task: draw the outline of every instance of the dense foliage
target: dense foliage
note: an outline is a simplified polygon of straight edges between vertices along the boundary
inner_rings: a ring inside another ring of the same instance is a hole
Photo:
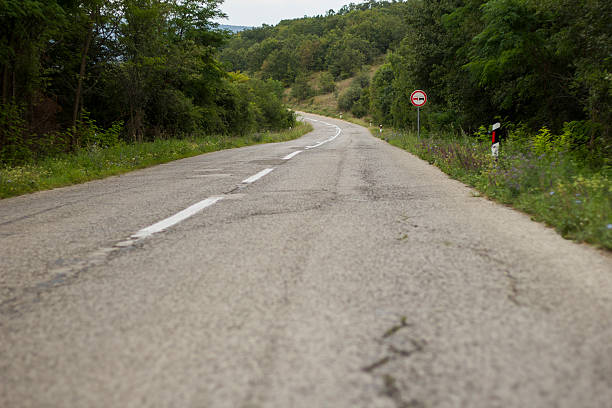
[[[350,111],[356,116],[370,115],[376,122],[403,128],[413,128],[416,121],[416,109],[410,104],[409,95],[413,89],[424,89],[430,97],[422,116],[424,126],[432,130],[452,129],[457,133],[473,133],[482,125],[500,121],[504,124],[524,125],[535,134],[542,126],[550,130],[552,139],[563,139],[580,158],[592,160],[600,167],[610,157],[612,146],[610,127],[612,119],[612,6],[608,0],[406,0],[402,1],[370,1],[346,6],[337,12],[330,10],[327,15],[282,22],[274,27],[268,26],[246,31],[234,37],[222,51],[221,59],[229,68],[281,81],[286,85],[297,84],[292,96],[298,101],[312,96],[313,90],[307,88],[305,76],[324,71],[320,81],[339,80],[359,74],[365,65],[381,65],[368,84],[358,79],[336,97],[340,111]],[[334,85],[319,84],[319,92],[334,91]],[[377,57],[385,55],[382,65]]]
[[[229,34],[217,29],[212,20],[221,15],[218,7],[223,0],[0,0],[0,89],[0,163],[17,164],[91,145],[109,146],[121,141],[144,141],[170,137],[185,137],[196,133],[217,134],[244,134],[261,128],[270,129],[289,127],[295,120],[281,102],[283,87],[278,81],[251,79],[244,75],[225,72],[217,59],[218,49]]]
[[[244,31],[233,37],[222,52],[221,58],[231,70],[238,70],[253,74],[258,73],[264,78],[271,78],[281,81],[286,85],[291,85],[302,72],[327,71],[336,79],[347,78],[358,72],[364,64],[369,64],[395,46],[405,37],[408,28],[404,23],[410,10],[404,3],[396,1],[368,1],[361,4],[351,4],[343,7],[337,12],[331,10],[324,16],[283,21],[275,27],[265,25],[259,28]]]
[[[393,78],[382,86],[390,84],[397,95],[389,112],[395,124],[410,120],[414,110],[409,105],[406,95],[411,89],[419,88],[427,90],[430,97],[428,110],[430,121],[474,130],[486,119],[490,123],[496,116],[507,122],[523,122],[534,130],[545,125],[555,132],[560,132],[566,122],[590,121],[588,139],[576,142],[589,144],[590,149],[609,145],[612,99],[612,27],[609,22],[612,8],[607,0],[567,0],[553,1],[531,0],[412,1],[407,24],[422,28],[409,31],[401,45],[388,59],[393,72]]]

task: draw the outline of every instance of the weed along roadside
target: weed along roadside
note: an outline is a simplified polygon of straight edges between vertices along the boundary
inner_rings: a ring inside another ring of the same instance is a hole
[[[487,197],[512,206],[531,215],[533,220],[543,222],[553,227],[566,238],[589,243],[612,251],[612,190],[611,169],[608,165],[588,164],[556,145],[548,130],[543,128],[535,138],[539,143],[527,142],[520,129],[509,132],[504,144],[497,157],[491,156],[491,141],[484,130],[478,137],[458,136],[454,133],[421,134],[418,139],[416,133],[408,131],[387,131],[384,137],[390,144],[406,150],[436,166],[449,175],[475,188]],[[377,129],[371,129],[373,136],[379,137]]]
[[[310,124],[298,121],[292,128],[280,131],[253,133],[247,136],[206,136],[189,139],[173,139],[142,143],[128,144],[123,143],[107,148],[100,148],[93,146],[79,150],[73,153],[47,158],[31,164],[0,167],[0,199],[99,179],[180,159],[220,150],[256,144],[281,142],[296,139],[313,130]]]

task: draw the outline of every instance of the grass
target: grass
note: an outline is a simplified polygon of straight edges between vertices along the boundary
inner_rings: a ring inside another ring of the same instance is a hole
[[[277,132],[267,132],[238,137],[208,136],[190,139],[159,140],[154,142],[134,144],[121,144],[105,149],[90,147],[76,152],[42,160],[36,163],[21,166],[0,168],[0,198],[12,197],[28,193],[81,183],[114,175],[122,174],[134,170],[214,151],[262,143],[282,142],[295,139],[311,131],[313,126],[298,121],[296,126],[291,129]]]
[[[477,189],[484,195],[532,215],[532,219],[543,222],[553,227],[564,237],[580,242],[587,242],[611,250],[612,246],[612,170],[608,165],[593,170],[570,155],[557,152],[536,155],[531,147],[523,143],[510,140],[504,144],[498,160],[491,158],[490,143],[485,141],[480,142],[473,137],[450,135],[430,135],[417,139],[416,133],[388,131],[383,135],[389,143],[409,151],[439,168],[451,176]],[[373,130],[373,135],[378,136],[378,132]]]

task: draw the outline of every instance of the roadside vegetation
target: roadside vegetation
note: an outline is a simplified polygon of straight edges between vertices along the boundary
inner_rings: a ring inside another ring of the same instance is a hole
[[[427,133],[419,139],[414,131],[384,131],[383,136],[389,143],[409,151],[439,168],[451,176],[475,188],[488,197],[512,206],[532,215],[534,220],[541,221],[553,227],[566,238],[594,244],[612,250],[612,170],[611,166],[585,165],[585,157],[563,145],[564,135],[552,135],[548,129],[542,129],[534,139],[522,128],[513,129],[497,160],[491,156],[490,143],[485,133],[476,138],[466,135],[458,137],[455,133]],[[377,129],[372,129],[372,134],[379,135]],[[581,152],[588,155],[588,150]]]
[[[567,0],[551,1],[529,0],[407,0],[403,1],[367,1],[348,5],[336,12],[331,10],[325,15],[282,22],[274,27],[266,26],[233,36],[221,53],[222,63],[258,77],[275,79],[290,87],[284,98],[297,109],[345,119],[369,125],[375,135],[379,135],[378,126],[383,124],[385,140],[416,154],[489,197],[514,206],[553,226],[565,237],[612,248],[612,32],[608,17],[612,11],[608,0]],[[509,137],[503,141],[499,160],[491,158],[489,129],[498,121]],[[416,137],[417,114],[408,97],[416,88],[428,93],[428,102],[421,110],[421,140]]]
[[[294,127],[283,131],[252,133],[246,136],[203,136],[190,138],[161,140],[139,143],[129,143],[121,142],[111,147],[103,148],[96,145],[91,145],[71,153],[67,153],[45,158],[36,162],[15,166],[0,167],[0,198],[4,198],[89,181],[123,173],[150,166],[214,151],[262,143],[282,142],[295,139],[311,131],[312,125],[297,121]]]
[[[0,165],[7,169],[33,167],[43,162],[64,161],[66,157],[86,157],[89,152],[107,152],[120,151],[130,144],[155,142],[152,146],[164,146],[168,139],[191,140],[202,135],[223,135],[225,140],[232,136],[248,138],[254,133],[287,129],[295,124],[295,119],[282,102],[283,84],[273,79],[259,79],[223,69],[218,59],[219,49],[230,35],[212,22],[221,15],[219,7],[223,0],[21,0],[0,2],[0,14],[3,26],[0,34]],[[66,175],[75,180],[80,177]]]

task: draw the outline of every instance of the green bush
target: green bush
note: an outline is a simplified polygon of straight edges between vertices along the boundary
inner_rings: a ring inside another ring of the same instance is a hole
[[[292,86],[291,92],[291,96],[299,101],[304,100],[316,94],[310,85],[308,80],[308,76],[302,73],[296,77],[295,81]]]
[[[123,121],[115,122],[111,127],[106,130],[98,127],[95,121],[89,117],[89,112],[84,110],[81,115],[80,119],[77,123],[76,134],[79,135],[80,145],[85,147],[92,146],[96,146],[102,148],[112,147],[118,144],[123,130]],[[73,131],[70,129],[66,131],[67,136]],[[58,134],[58,138],[64,135]]]
[[[338,108],[342,111],[350,111],[355,103],[360,99],[362,91],[360,87],[351,86],[342,93],[340,95],[338,99]]]
[[[194,105],[193,100],[179,90],[171,88],[159,89],[159,91],[150,105],[146,116],[150,118],[155,118],[156,125],[153,130],[158,133],[153,136],[158,136],[162,133],[175,137],[192,134],[198,130],[203,117],[203,111],[202,107]]]
[[[542,155],[549,156],[563,153],[570,156],[574,159],[585,163],[585,165],[600,167],[605,164],[609,164],[611,147],[602,143],[605,139],[600,137],[602,129],[601,125],[590,121],[574,121],[565,123],[560,134],[553,134],[547,127],[543,127],[533,136],[522,137],[523,142],[528,141],[534,154],[538,156]]]
[[[0,164],[14,165],[30,161],[34,157],[27,140],[27,132],[26,123],[24,119],[24,107],[15,103],[8,103],[0,105]]]
[[[321,76],[319,79],[319,93],[322,94],[333,93],[336,89],[336,85],[334,81],[333,75],[327,71],[326,71],[321,74]]]

